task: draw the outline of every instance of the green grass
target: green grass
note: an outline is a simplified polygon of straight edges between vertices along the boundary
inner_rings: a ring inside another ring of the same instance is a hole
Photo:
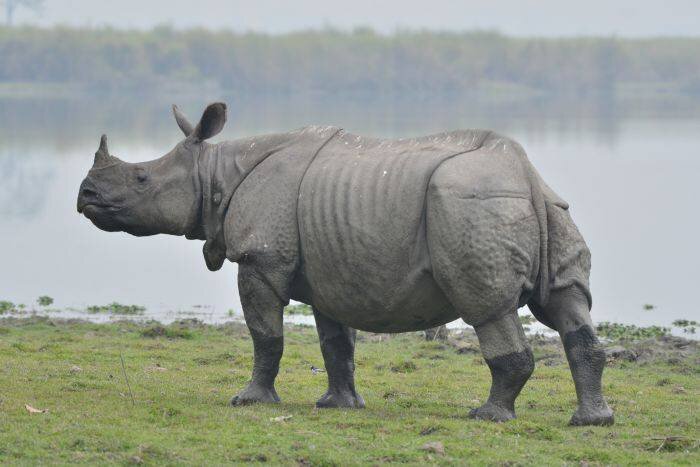
[[[561,465],[606,464],[663,465],[674,464],[699,465],[699,359],[696,351],[682,359],[657,360],[645,363],[615,362],[605,370],[604,389],[616,414],[616,426],[574,428],[566,425],[575,407],[574,387],[559,347],[550,343],[534,346],[538,367],[516,403],[519,419],[503,424],[469,420],[466,413],[488,395],[489,371],[477,353],[457,353],[453,345],[423,340],[417,333],[389,337],[360,333],[357,352],[357,385],[367,404],[366,410],[316,410],[313,403],[326,389],[325,373],[312,374],[310,366],[324,367],[314,329],[297,327],[286,329],[286,348],[276,388],[284,402],[271,406],[229,407],[228,400],[248,382],[252,361],[252,344],[243,326],[236,324],[214,327],[189,322],[160,328],[156,324],[63,322],[37,318],[0,320],[0,464],[215,464],[266,461],[276,464],[344,465],[401,462],[416,464]],[[444,444],[445,455],[421,450],[422,445],[436,440]],[[135,401],[133,407],[121,366],[121,352]],[[25,410],[25,404],[49,412],[34,414]]]

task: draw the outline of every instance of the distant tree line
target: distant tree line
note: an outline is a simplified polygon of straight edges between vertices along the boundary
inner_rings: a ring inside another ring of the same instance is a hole
[[[108,29],[26,28],[0,28],[0,83],[66,83],[98,91],[134,89],[152,89],[175,83],[214,86],[231,93],[268,94],[332,93],[400,96],[409,93],[413,95],[449,95],[475,92],[612,97],[623,89],[630,93],[647,92],[700,95],[700,38],[664,38],[642,39],[602,38],[513,38],[493,32],[448,33],[419,31],[407,31],[385,36],[366,29],[343,32],[332,30],[307,31],[278,35],[200,30],[177,31],[163,26],[150,31],[129,31]]]

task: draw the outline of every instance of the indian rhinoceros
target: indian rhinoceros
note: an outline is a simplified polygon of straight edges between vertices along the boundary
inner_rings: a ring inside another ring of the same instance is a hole
[[[357,136],[335,127],[307,127],[294,131],[210,144],[205,141],[222,131],[228,111],[224,103],[209,104],[196,127],[173,105],[174,116],[185,138],[163,157],[143,163],[127,163],[109,154],[105,135],[79,192],[77,209],[103,231],[122,231],[138,236],[162,233],[204,240],[203,253],[209,270],[218,270],[226,259],[237,263],[240,299],[255,351],[252,380],[230,403],[279,402],[274,384],[283,350],[283,308],[292,299],[312,306],[328,377],[328,390],[317,402],[318,407],[364,407],[364,401],[354,388],[355,329],[376,332],[402,332],[428,329],[460,318],[474,328],[493,380],[488,401],[469,412],[472,418],[503,421],[515,418],[514,401],[534,369],[534,360],[516,311],[526,303],[539,321],[560,332],[575,384],[579,404],[570,422],[575,425],[612,424],[613,415],[601,393],[601,378],[605,360],[590,318],[591,296],[589,290],[590,252],[568,213],[568,205],[543,182],[519,144],[490,130],[460,130],[411,139],[388,140]]]

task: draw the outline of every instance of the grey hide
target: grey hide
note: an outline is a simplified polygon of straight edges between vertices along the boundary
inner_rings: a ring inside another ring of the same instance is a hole
[[[226,259],[239,263],[239,289],[244,315],[254,343],[254,374],[248,386],[232,400],[232,405],[279,401],[274,385],[283,349],[282,309],[292,298],[313,307],[328,378],[328,390],[316,404],[320,407],[363,407],[365,403],[354,387],[354,328],[374,332],[401,332],[427,329],[460,318],[474,327],[493,379],[488,401],[470,412],[471,417],[499,421],[515,418],[514,401],[533,370],[534,361],[515,310],[527,303],[537,319],[561,333],[580,402],[571,424],[611,424],[614,418],[600,391],[604,358],[590,319],[591,294],[589,290],[590,252],[568,213],[568,205],[545,184],[518,143],[489,130],[460,130],[412,139],[386,140],[353,135],[335,127],[307,127],[294,131],[211,144],[205,141],[222,130],[226,117],[226,104],[216,103],[208,106],[198,124],[193,126],[175,106],[174,115],[186,138],[163,158],[131,165],[109,154],[104,136],[92,167],[80,189],[77,208],[100,229],[142,235],[165,233],[203,240],[207,268],[217,271]]]

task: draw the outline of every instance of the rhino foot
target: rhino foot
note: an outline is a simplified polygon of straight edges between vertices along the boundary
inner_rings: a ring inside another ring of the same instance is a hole
[[[614,417],[613,412],[604,401],[601,407],[579,406],[569,422],[570,425],[575,426],[586,426],[590,425],[601,426],[608,426],[614,424]]]
[[[280,399],[275,390],[274,387],[265,387],[251,383],[242,391],[231,399],[230,404],[233,406],[238,406],[259,403],[279,403]]]
[[[328,390],[316,403],[316,408],[365,408],[365,403],[362,397],[353,391],[345,391],[341,392]]]
[[[469,414],[469,418],[498,422],[503,422],[517,418],[514,411],[494,404],[490,402],[487,402],[479,408],[472,409]]]

